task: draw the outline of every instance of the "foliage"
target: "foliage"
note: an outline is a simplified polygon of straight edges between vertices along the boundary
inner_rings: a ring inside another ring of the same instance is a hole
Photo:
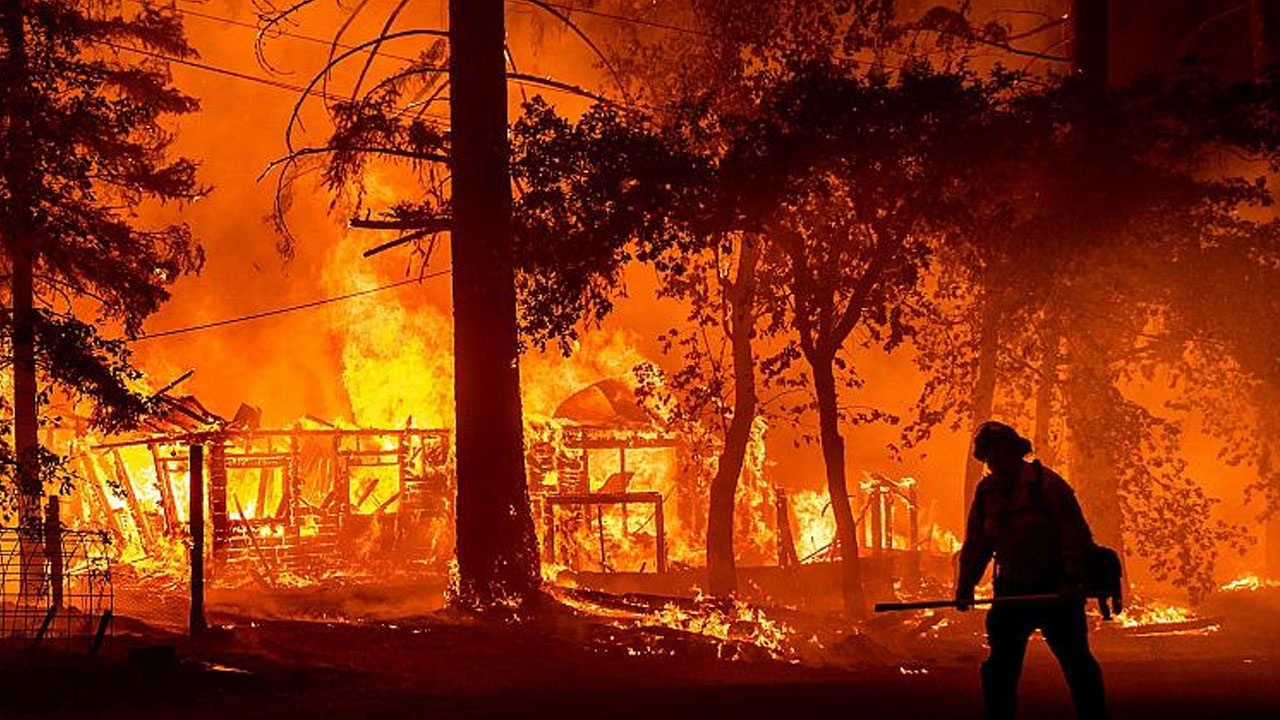
[[[37,369],[48,386],[42,395],[45,406],[54,396],[92,402],[91,423],[107,431],[130,425],[146,410],[146,399],[134,389],[139,374],[131,367],[125,341],[104,337],[104,327],[117,325],[127,339],[137,337],[143,320],[169,299],[168,288],[180,275],[200,270],[204,255],[188,227],[181,223],[155,225],[141,220],[138,209],[152,202],[193,201],[207,190],[196,182],[194,161],[168,156],[173,136],[165,129],[166,118],[196,111],[198,102],[171,86],[167,63],[153,56],[194,57],[176,10],[146,2],[127,10],[122,2],[28,0],[5,16],[6,28],[23,28],[23,53],[16,53],[6,32],[7,78],[0,82],[0,104],[6,114],[6,170],[0,189],[0,212],[9,242],[28,246],[33,256]],[[40,467],[45,479],[67,476],[50,449],[42,449]],[[2,448],[5,485],[11,493],[15,460],[12,445]],[[2,324],[7,337],[12,332],[13,314],[6,311]],[[36,233],[30,237],[13,237],[29,224]],[[28,141],[19,148],[13,142],[20,131]],[[5,348],[6,362],[14,356],[11,342]],[[4,272],[11,281],[14,267],[7,265]],[[12,66],[25,56],[24,67]],[[3,413],[12,418],[12,404]]]
[[[1275,243],[1275,226],[1251,218],[1272,202],[1266,182],[1248,175],[1260,166],[1239,162],[1225,172],[1220,159],[1228,152],[1249,153],[1263,163],[1271,143],[1265,113],[1251,95],[1189,72],[1173,78],[1153,78],[1099,95],[1069,79],[1018,97],[1007,131],[1013,152],[982,169],[981,182],[1013,203],[985,209],[966,242],[946,253],[929,318],[913,340],[917,360],[931,377],[903,440],[909,446],[920,441],[939,423],[957,427],[970,407],[984,312],[1000,318],[998,375],[1004,401],[1012,416],[1029,417],[1025,401],[1047,382],[1052,403],[1038,412],[1053,412],[1074,446],[1089,445],[1105,467],[1077,468],[1095,509],[1117,502],[1125,535],[1156,571],[1198,596],[1211,587],[1213,567],[1221,550],[1241,549],[1246,531],[1211,518],[1212,501],[1188,475],[1178,441],[1190,409],[1204,410],[1246,386],[1232,370],[1235,352],[1263,351],[1257,317],[1240,312],[1246,305],[1259,312],[1276,297],[1264,287],[1275,277],[1255,256]],[[1176,400],[1167,408],[1144,408],[1126,394],[1158,379],[1168,382]],[[1236,448],[1265,436],[1219,406],[1209,426],[1236,432]],[[1089,486],[1099,472],[1113,474],[1112,490]],[[1224,344],[1224,321],[1234,322],[1231,345]],[[1237,277],[1255,285],[1256,292],[1242,292]]]
[[[522,329],[527,341],[541,348],[555,339],[567,353],[581,323],[599,322],[613,309],[612,298],[622,284],[622,270],[632,259],[653,264],[660,271],[677,278],[688,270],[689,257],[699,250],[698,230],[714,207],[708,184],[714,161],[698,149],[696,128],[685,125],[659,125],[640,113],[627,113],[610,104],[597,104],[574,123],[558,116],[547,102],[535,97],[513,128],[512,178],[521,191],[514,204]]]

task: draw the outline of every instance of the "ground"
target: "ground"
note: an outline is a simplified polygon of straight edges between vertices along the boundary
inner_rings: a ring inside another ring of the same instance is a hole
[[[731,607],[726,640],[698,634],[711,625],[705,608],[676,613],[655,624],[635,620],[642,613],[619,610],[627,605],[560,595],[526,617],[478,618],[442,610],[401,618],[253,619],[223,611],[213,616],[215,628],[197,644],[157,627],[122,618],[108,647],[92,662],[78,647],[10,648],[0,661],[0,717],[69,718],[402,718],[577,717],[661,720],[720,718],[938,718],[979,718],[977,666],[981,659],[980,612],[934,616],[877,616],[854,632],[842,619],[781,613],[791,632],[787,649],[771,649],[769,636]],[[1280,716],[1280,637],[1273,628],[1277,598],[1256,593],[1223,599],[1206,611],[1224,613],[1220,630],[1205,635],[1137,637],[1111,626],[1093,635],[1117,718],[1191,718],[1254,719]],[[1072,718],[1065,687],[1042,641],[1035,640],[1023,679],[1023,718]]]

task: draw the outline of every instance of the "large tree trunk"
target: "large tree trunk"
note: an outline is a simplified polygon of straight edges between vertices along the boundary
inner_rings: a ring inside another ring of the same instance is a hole
[[[980,424],[990,419],[993,413],[995,392],[997,385],[997,364],[999,352],[999,310],[989,293],[983,299],[978,352],[978,373],[975,381],[970,408],[970,422],[971,438]],[[972,501],[976,488],[984,473],[984,464],[973,457],[970,446],[966,453],[964,484],[964,505],[961,518],[967,517],[969,505]]]
[[[1265,555],[1264,574],[1269,579],[1280,579],[1280,511],[1272,510],[1265,521],[1265,528],[1264,547]]]
[[[1120,500],[1119,478],[1108,438],[1107,405],[1121,401],[1119,395],[1107,380],[1104,371],[1076,358],[1071,365],[1066,388],[1067,417],[1070,446],[1069,481],[1080,497],[1081,504],[1096,539],[1124,556],[1122,507]]]
[[[1057,369],[1059,360],[1058,343],[1058,334],[1046,330],[1045,336],[1042,361],[1040,366],[1035,399],[1035,427],[1033,443],[1037,457],[1046,465],[1055,465],[1056,459],[1050,436],[1051,424],[1054,412],[1054,394],[1057,383]]]
[[[5,104],[8,108],[5,119],[6,135],[3,173],[9,196],[4,231],[11,268],[11,342],[13,354],[13,373],[14,450],[17,462],[16,476],[19,499],[19,521],[22,528],[21,556],[22,570],[21,595],[31,599],[38,593],[43,580],[43,545],[41,539],[43,486],[39,467],[38,400],[35,354],[33,291],[34,197],[29,117],[30,95],[28,63],[25,40],[24,10],[20,0],[6,0],[0,20],[7,47]]]
[[[841,554],[841,580],[845,611],[850,615],[859,616],[865,613],[865,602],[858,551],[856,526],[850,503],[846,479],[844,441],[839,430],[838,398],[834,374],[833,356],[824,356],[810,359],[818,408],[821,444],[831,505],[836,521],[838,542]]]
[[[459,574],[459,601],[480,606],[525,601],[535,594],[541,579],[525,475],[514,270],[514,247],[507,135],[503,0],[451,0],[449,4],[451,43],[452,198],[454,226],[452,233],[457,471],[456,546]]]
[[[1105,88],[1109,81],[1110,67],[1110,0],[1073,0],[1071,13],[1074,36],[1072,47],[1072,54],[1076,71],[1097,88]]]
[[[755,385],[755,363],[752,345],[755,315],[756,272],[760,257],[760,245],[754,238],[745,237],[742,242],[735,279],[729,293],[731,316],[729,329],[734,376],[734,407],[715,475],[711,483],[707,535],[707,556],[710,592],[717,596],[729,595],[737,591],[734,539],[735,496],[748,447],[758,402]]]
[[[1259,82],[1264,82],[1267,76],[1280,62],[1280,7],[1272,0],[1250,0],[1251,49],[1254,78]]]

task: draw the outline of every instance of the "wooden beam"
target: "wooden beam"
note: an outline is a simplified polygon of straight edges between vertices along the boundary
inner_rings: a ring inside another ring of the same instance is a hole
[[[179,523],[170,474],[165,460],[161,457],[158,445],[151,445],[150,448],[155,466],[157,486],[161,497],[161,503],[166,535],[176,535],[179,530]],[[127,469],[124,463],[119,449],[113,449],[112,453],[116,466],[118,474],[127,475]]]
[[[80,461],[84,470],[89,489],[96,505],[100,506],[109,530],[117,542],[122,546],[125,542],[125,536],[115,511],[111,506],[101,481],[101,477],[97,471],[94,459],[86,452],[80,456]]]
[[[143,542],[145,549],[148,554],[154,549],[155,539],[154,532],[141,508],[130,476],[117,450],[112,451],[115,469],[116,479],[124,493],[126,501]]]

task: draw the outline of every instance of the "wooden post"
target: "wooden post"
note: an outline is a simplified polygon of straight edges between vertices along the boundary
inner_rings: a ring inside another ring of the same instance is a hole
[[[597,516],[598,532],[601,568],[602,572],[609,572],[609,568],[607,562],[607,557],[605,535],[603,524],[603,506],[597,504]]]
[[[896,498],[892,488],[887,484],[880,484],[879,490],[883,505],[882,522],[883,526],[882,537],[883,549],[888,550],[894,549],[894,536],[895,518],[894,518]]]
[[[351,495],[351,476],[350,469],[343,459],[340,451],[341,437],[335,433],[332,440],[332,463],[333,491],[337,500],[337,515],[339,528],[344,528],[352,508]]]
[[[667,550],[665,534],[664,509],[663,510],[664,500],[660,497],[655,504],[655,523],[657,566],[657,573],[667,573]]]
[[[213,438],[209,453],[209,471],[208,494],[209,517],[212,527],[212,553],[216,564],[224,558],[230,542],[230,528],[228,514],[225,448],[222,438]]]
[[[778,486],[775,490],[775,503],[778,553],[778,567],[788,567],[798,565],[799,561],[790,524],[789,498],[785,489]]]
[[[131,477],[118,449],[113,449],[112,453],[117,481],[124,492],[126,501],[139,531],[140,538],[148,555],[154,551],[155,539],[154,532],[139,503]]]
[[[204,539],[205,535],[204,508],[204,448],[200,442],[192,442],[189,449],[189,475],[190,479],[189,496],[189,525],[191,538],[190,563],[190,602],[189,633],[193,638],[206,629],[204,590]]]
[[[64,595],[64,561],[62,547],[62,529],[60,505],[60,499],[58,495],[52,495],[47,498],[45,525],[45,553],[49,563],[50,605],[50,611],[55,612],[62,607]]]
[[[870,534],[869,542],[873,556],[881,556],[883,547],[883,527],[882,506],[883,498],[878,481],[873,481],[869,491],[869,509],[870,517],[868,522]]]
[[[164,533],[169,536],[176,536],[179,532],[179,523],[175,498],[172,490],[171,477],[167,463],[160,453],[158,445],[152,443],[149,447],[152,453],[156,472],[156,480],[161,499],[161,506],[164,523]],[[124,466],[120,452],[118,448],[111,450],[118,468],[123,468]]]
[[[911,578],[914,582],[919,580],[921,572],[921,556],[923,552],[920,546],[918,496],[917,483],[913,481],[908,488],[910,547],[910,564]]]
[[[554,506],[552,503],[544,499],[543,505],[544,523],[544,561],[553,564],[556,562],[556,520]]]
[[[298,529],[298,509],[301,484],[302,444],[300,436],[293,433],[290,437],[290,453],[284,478],[281,503],[276,516],[285,526],[286,532],[296,536]]]

